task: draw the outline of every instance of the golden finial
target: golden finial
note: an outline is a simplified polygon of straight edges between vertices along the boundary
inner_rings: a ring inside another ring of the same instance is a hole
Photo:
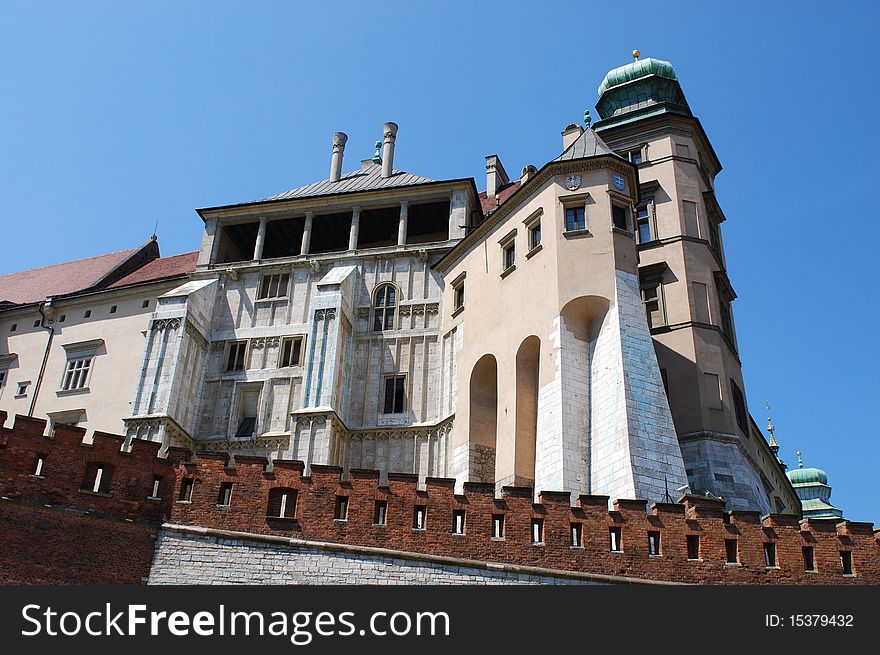
[[[636,59],[636,62],[639,58],[641,54],[639,50],[638,51],[637,49],[632,51],[632,55],[635,61]]]
[[[799,468],[803,468],[804,466],[801,455],[801,451],[797,450],[799,451],[795,451],[798,458],[798,462]]]

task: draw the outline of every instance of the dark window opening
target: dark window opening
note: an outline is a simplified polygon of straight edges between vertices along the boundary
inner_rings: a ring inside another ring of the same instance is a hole
[[[383,500],[378,500],[375,502],[374,521],[374,525],[386,525],[387,519],[387,501]]]
[[[738,543],[736,539],[726,539],[725,542],[726,562],[729,564],[734,564],[738,563]]]
[[[653,236],[652,235],[649,204],[646,203],[639,206],[636,211],[637,233],[639,243],[646,243],[652,240]]]
[[[352,216],[351,212],[340,213],[314,216],[309,249],[310,253],[337,252],[348,250]]]
[[[218,241],[215,250],[215,263],[224,263],[250,261],[253,257],[259,225],[257,222],[251,222],[225,226],[220,230],[217,237]]]
[[[465,510],[453,510],[453,525],[452,530],[453,534],[464,534],[465,526]]]
[[[116,313],[117,311],[117,305],[112,305],[110,308],[109,313],[112,314]]]
[[[36,458],[34,467],[34,471],[33,475],[38,477],[42,476],[45,463],[46,455],[42,454],[38,454]]]
[[[305,218],[293,218],[291,219],[275,220],[267,222],[262,259],[267,259],[296,256],[300,255]]]
[[[700,539],[698,535],[689,535],[686,537],[687,547],[687,558],[690,560],[696,560],[700,558]]]
[[[285,273],[277,274],[264,274],[261,279],[257,295],[257,299],[272,299],[285,298],[288,294],[289,274]]]
[[[577,231],[586,229],[585,222],[585,207],[580,206],[578,207],[569,207],[565,209],[566,225],[566,231]]]
[[[160,489],[162,481],[162,476],[154,475],[153,478],[153,483],[150,498],[156,499],[160,498]]]
[[[771,542],[763,543],[763,547],[765,566],[770,567],[776,567],[776,548],[775,543]]]
[[[278,487],[270,490],[267,511],[267,518],[294,518],[297,498],[297,491],[294,489]]]
[[[362,211],[359,219],[358,242],[357,249],[373,248],[396,245],[399,231],[400,206],[387,208],[367,210]]]
[[[814,548],[810,546],[804,546],[802,549],[803,554],[804,566],[804,570],[807,572],[815,572]]]
[[[242,438],[251,437],[254,435],[256,426],[256,417],[247,416],[242,418],[238,428],[235,434],[235,437]]]
[[[410,205],[408,209],[407,230],[407,243],[411,244],[438,241],[445,241],[449,239],[450,205],[449,201]]]
[[[84,318],[90,318],[91,314],[91,310],[86,310],[84,314]]]
[[[226,368],[227,372],[244,370],[245,358],[247,342],[243,341],[238,342],[233,342],[229,344],[228,354]]]
[[[426,514],[427,508],[424,506],[418,506],[418,505],[414,507],[413,518],[413,523],[412,528],[417,530],[421,530],[425,529],[426,519]]]
[[[334,519],[339,520],[347,520],[348,505],[349,499],[347,496],[336,496],[336,503],[334,515]]]
[[[516,257],[515,242],[511,242],[503,247],[503,265],[502,270],[507,270],[515,266]]]
[[[732,378],[730,381],[732,391],[732,395],[735,413],[737,423],[739,427],[744,433],[748,434],[748,416],[746,408],[745,401],[742,391]]]
[[[612,205],[612,218],[613,226],[622,230],[628,230],[627,221],[627,212],[626,208],[618,205]]]
[[[533,518],[531,522],[532,536],[532,544],[543,544],[544,536],[544,523],[543,519]]]
[[[397,291],[393,284],[381,284],[376,290],[374,300],[374,312],[373,331],[393,330],[395,325],[395,316],[397,304]]]
[[[454,310],[458,310],[464,307],[465,297],[465,285],[463,281],[454,288]]]
[[[217,504],[221,506],[229,506],[231,503],[231,496],[233,485],[231,482],[225,482],[221,484],[219,491]]]
[[[111,491],[111,487],[113,468],[103,464],[93,463],[87,465],[83,481],[81,485],[81,490],[97,493],[109,494]]]
[[[579,523],[571,523],[570,526],[571,543],[570,544],[571,547],[579,548],[583,546],[583,524]]]
[[[617,527],[613,527],[609,529],[609,541],[610,551],[615,552],[622,552],[622,543],[621,539],[622,535],[621,528]]]
[[[178,501],[185,502],[191,502],[192,498],[192,493],[194,485],[194,478],[183,478],[181,482],[180,492],[179,494]]]
[[[500,514],[497,514],[492,516],[492,538],[499,539],[504,539],[504,515]]]
[[[385,379],[385,390],[383,414],[393,414],[405,412],[405,376],[394,376]]]
[[[669,390],[668,373],[666,368],[660,368],[661,377],[662,381],[667,398],[669,398]]]
[[[844,575],[853,575],[852,555],[852,551],[840,551],[840,555],[842,564],[843,572]]]
[[[648,531],[648,549],[649,555],[660,556],[660,531]]]
[[[534,249],[541,244],[541,224],[540,220],[532,224],[529,228],[529,251]]]
[[[282,344],[280,358],[278,366],[280,368],[284,367],[301,366],[302,362],[301,358],[302,354],[303,337],[291,337],[283,339]]]

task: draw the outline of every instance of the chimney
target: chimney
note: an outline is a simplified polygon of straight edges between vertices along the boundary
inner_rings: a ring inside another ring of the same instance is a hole
[[[394,147],[396,136],[398,129],[398,125],[393,122],[386,122],[383,127],[383,141],[382,164],[382,177],[387,178],[391,176],[393,171],[393,165]]]
[[[330,181],[333,182],[339,181],[341,177],[344,149],[348,138],[346,134],[342,132],[335,132],[332,137],[332,150],[330,176]]]
[[[562,132],[563,144],[563,150],[567,150],[583,133],[585,129],[573,123],[567,126]]]
[[[500,158],[496,155],[490,155],[485,157],[486,163],[486,174],[487,184],[486,189],[487,197],[494,197],[499,189],[509,183],[509,178],[501,162]]]
[[[521,185],[528,181],[532,177],[536,174],[537,170],[535,166],[530,164],[523,167],[522,169],[520,181]]]

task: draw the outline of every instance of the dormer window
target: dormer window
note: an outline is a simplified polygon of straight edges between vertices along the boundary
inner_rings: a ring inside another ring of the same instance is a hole
[[[374,312],[373,331],[393,330],[397,303],[397,291],[394,285],[390,284],[383,284],[376,288],[374,299]]]

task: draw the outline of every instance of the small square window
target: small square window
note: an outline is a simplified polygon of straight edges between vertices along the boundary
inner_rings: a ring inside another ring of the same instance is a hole
[[[576,206],[574,207],[568,207],[565,209],[566,231],[581,231],[586,229],[585,218],[585,206]]]
[[[62,314],[59,319],[59,322],[63,322],[62,323],[66,321],[66,314]]]
[[[111,490],[112,475],[113,471],[112,468],[103,464],[92,463],[87,465],[84,479],[81,486],[81,490],[99,493],[109,494]]]
[[[282,519],[291,519],[295,518],[297,495],[296,489],[278,487],[270,490],[267,511],[267,518]]]
[[[86,318],[86,319],[91,317],[91,310],[86,310],[84,314],[84,318]]]
[[[738,559],[738,541],[735,539],[726,539],[725,542],[726,562],[729,564],[737,564],[739,560]]]
[[[378,500],[375,502],[374,521],[374,525],[387,525],[387,501],[383,500]]]
[[[150,300],[144,300],[142,303],[142,308],[148,308],[150,304]]]
[[[465,510],[453,510],[453,525],[452,530],[453,534],[457,534],[461,535],[464,534],[465,526]]]
[[[804,564],[804,568],[805,572],[815,572],[815,565],[814,550],[812,546],[803,546],[802,549]]]
[[[628,231],[627,209],[621,205],[613,204],[612,207],[612,220],[613,226],[621,230]]]
[[[397,414],[406,412],[405,405],[406,396],[405,393],[405,376],[391,376],[385,378],[384,401],[383,414]]]
[[[220,506],[229,506],[231,503],[231,497],[233,485],[231,482],[225,482],[221,484],[219,491],[217,504]]]
[[[648,549],[649,555],[656,556],[660,555],[660,531],[648,531]]]
[[[335,520],[343,521],[347,520],[349,498],[346,496],[337,496],[334,515]]]
[[[191,502],[192,498],[192,494],[194,483],[194,478],[182,478],[179,496],[178,501],[183,502]]]
[[[533,518],[531,522],[532,545],[539,545],[544,543],[544,523],[543,519],[537,518]]]
[[[247,347],[247,341],[237,341],[229,343],[226,367],[226,372],[241,371],[245,369],[245,358]]]
[[[267,274],[262,276],[257,299],[273,299],[287,297],[289,276],[286,272],[282,274]]]
[[[492,516],[492,538],[497,539],[504,539],[504,514],[496,514]]]
[[[117,305],[112,305],[109,311],[110,314],[113,314],[117,312]]]
[[[34,328],[40,327],[40,323],[41,323],[40,319],[36,319],[33,325]]]
[[[302,366],[302,347],[304,338],[300,336],[283,338],[281,346],[278,368],[300,366]]]
[[[10,326],[10,332],[15,332],[17,329],[17,323],[16,325],[15,323]]]
[[[583,547],[583,523],[570,523],[570,531],[571,541],[570,546],[573,548],[579,548]]]
[[[696,560],[700,559],[700,539],[698,535],[687,535],[686,539],[687,547],[687,558],[690,560]]]
[[[643,152],[641,148],[637,148],[629,151],[628,156],[631,163],[635,165],[639,165],[643,160]]]
[[[767,567],[776,567],[776,547],[775,543],[771,542],[763,543],[763,549],[765,565]]]
[[[30,384],[30,381],[26,381],[24,382],[19,382],[17,386],[16,396],[26,396],[28,388]]]
[[[609,530],[609,539],[610,551],[615,552],[622,552],[622,533],[620,527],[611,527]]]
[[[846,575],[853,575],[853,571],[852,552],[847,550],[848,551],[840,551],[840,555],[841,559],[843,574]]]
[[[418,505],[414,507],[413,518],[413,523],[412,528],[415,530],[425,530],[426,515],[426,511],[428,509],[424,506]]]

